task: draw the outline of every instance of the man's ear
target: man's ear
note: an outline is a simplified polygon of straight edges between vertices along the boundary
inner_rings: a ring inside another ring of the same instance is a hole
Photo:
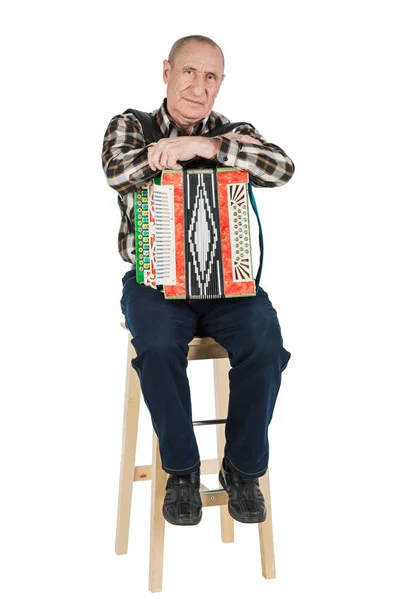
[[[167,61],[169,60],[164,60],[163,63],[163,80],[166,85],[168,82],[171,69],[172,65]]]

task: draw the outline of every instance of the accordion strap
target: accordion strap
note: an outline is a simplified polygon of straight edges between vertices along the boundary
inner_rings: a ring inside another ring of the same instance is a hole
[[[138,119],[141,124],[146,144],[156,142],[163,137],[155,117],[150,113],[134,109],[128,109],[122,114],[131,113]],[[261,223],[256,204],[252,188],[252,184],[249,177],[248,187],[251,205],[256,215],[259,228],[259,236],[260,262],[257,274],[255,279],[256,289],[257,293],[261,276],[263,261],[263,240]],[[254,126],[246,122],[236,122],[234,123],[227,123],[204,134],[203,137],[214,137],[228,132],[241,125],[248,125],[254,130]],[[200,162],[197,158],[181,162],[183,168],[196,165],[211,166],[215,167],[215,162],[203,158]]]
[[[255,279],[256,289],[256,294],[258,291],[261,275],[263,263],[263,239],[261,223],[255,199],[253,192],[252,184],[249,178],[248,189],[249,191],[250,201],[257,218],[259,229],[259,239],[260,257],[260,261],[258,271]]]

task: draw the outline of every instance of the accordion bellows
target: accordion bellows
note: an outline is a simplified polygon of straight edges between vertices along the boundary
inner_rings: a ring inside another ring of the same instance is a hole
[[[134,202],[136,237],[136,277],[138,282],[154,287],[162,286],[165,299],[211,299],[256,295],[256,288],[252,265],[248,183],[248,171],[231,168],[217,168],[213,167],[163,171],[158,184],[153,181],[135,193]]]

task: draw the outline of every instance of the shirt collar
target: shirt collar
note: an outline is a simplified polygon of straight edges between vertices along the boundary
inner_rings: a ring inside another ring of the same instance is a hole
[[[169,137],[171,131],[174,127],[180,135],[185,135],[172,118],[169,113],[167,107],[167,98],[165,97],[159,109],[153,112],[162,133],[163,137]],[[192,133],[189,135],[200,135],[207,132],[210,128],[209,125],[214,122],[213,112],[194,126]]]

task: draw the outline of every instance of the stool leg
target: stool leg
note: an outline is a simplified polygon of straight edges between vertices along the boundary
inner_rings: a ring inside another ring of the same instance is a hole
[[[228,373],[230,369],[230,362],[228,358],[213,359],[214,369],[214,387],[215,401],[216,419],[223,419],[227,418],[229,399],[229,378]],[[221,540],[226,543],[234,541],[234,520],[229,514],[227,505],[220,505]],[[225,437],[225,431],[223,425],[216,425],[217,441],[217,447],[219,463],[220,465],[224,455]]]
[[[162,592],[163,567],[164,549],[165,519],[162,513],[162,507],[165,495],[165,490],[168,474],[162,469],[158,438],[154,430],[153,431],[152,486],[151,489],[151,512],[150,535],[150,554],[149,577],[149,590],[152,592]]]
[[[127,553],[128,549],[128,543],[133,484],[134,478],[136,446],[137,438],[141,388],[139,378],[130,361],[137,356],[134,348],[130,341],[132,339],[129,335],[125,391],[125,398],[123,432],[122,452],[120,470],[119,494],[115,550],[118,555]]]
[[[265,521],[259,524],[260,556],[261,554],[262,575],[267,579],[272,579],[276,577],[274,548],[272,523],[270,487],[269,472],[269,467],[267,471],[263,476],[259,478],[260,489],[263,493],[267,510],[267,517]]]

